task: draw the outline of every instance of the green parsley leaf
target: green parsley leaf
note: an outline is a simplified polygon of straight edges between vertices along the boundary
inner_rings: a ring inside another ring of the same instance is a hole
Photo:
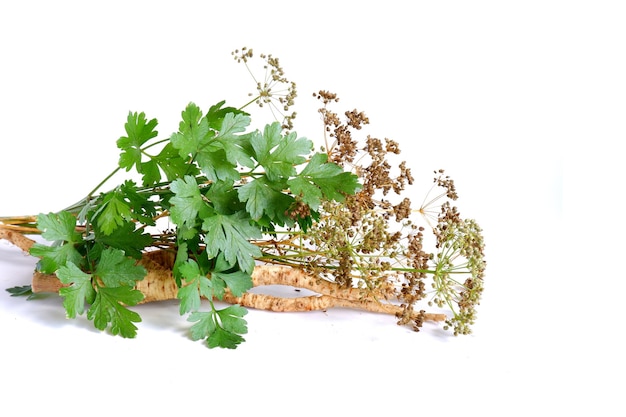
[[[126,255],[130,256],[136,259],[140,259],[142,256],[142,250],[152,244],[152,237],[148,234],[137,228],[134,222],[124,222],[123,225],[117,228],[109,235],[102,234],[97,228],[95,232],[96,241],[110,247],[116,248],[124,251]]]
[[[26,285],[22,286],[17,286],[5,289],[8,293],[9,292],[12,297],[23,296],[29,296],[33,294],[31,285]]]
[[[272,220],[284,225],[286,221],[291,220],[285,214],[286,211],[294,201],[294,198],[282,191],[287,187],[282,182],[274,183],[270,182],[265,176],[261,176],[239,187],[238,192],[239,199],[246,203],[246,209],[254,221],[258,221],[262,216],[266,215]]]
[[[189,259],[179,266],[179,272],[186,282],[178,289],[177,297],[180,301],[180,314],[182,315],[188,312],[197,311],[200,306],[202,296],[211,299],[213,295],[212,286],[210,281],[206,276],[202,274],[198,265],[194,260]]]
[[[214,141],[224,150],[227,159],[234,167],[238,164],[250,168],[254,168],[255,164],[245,146],[246,142],[245,137],[236,134],[244,132],[250,123],[250,117],[241,114],[227,113],[224,118],[218,134]]]
[[[233,305],[221,310],[212,312],[194,312],[189,316],[188,321],[195,323],[190,330],[192,340],[198,340],[207,338],[207,344],[209,348],[219,347],[233,349],[245,340],[240,334],[247,334],[247,322],[242,318],[248,311],[242,307],[237,305]]]
[[[190,329],[190,333],[192,340],[200,340],[206,338],[215,331],[217,326],[213,317],[214,313],[212,312],[204,312],[194,311],[189,315],[188,320],[190,322],[196,322]]]
[[[84,313],[85,307],[85,303],[91,304],[95,300],[96,293],[92,285],[92,276],[84,272],[74,263],[67,263],[67,265],[60,267],[56,274],[60,281],[65,284],[70,286],[59,289],[59,295],[64,298],[63,304],[68,318],[73,318]]]
[[[288,178],[296,174],[295,166],[303,163],[307,160],[304,155],[308,155],[313,148],[313,143],[309,140],[305,138],[298,138],[295,132],[290,133],[284,137],[281,136],[281,127],[280,123],[277,122],[265,127],[264,135],[256,134],[251,135],[250,141],[254,150],[255,158],[264,168],[267,178],[271,181],[276,181],[282,178]]]
[[[180,271],[180,267],[185,264],[185,262],[189,259],[188,244],[186,241],[181,241],[178,246],[176,256],[172,270],[178,288],[182,287],[182,281],[184,277]]]
[[[224,100],[210,107],[209,111],[207,112],[206,117],[210,127],[215,130],[220,130],[222,126],[222,123],[227,114],[231,113],[235,114],[241,114],[245,116],[249,116],[249,114],[243,111],[233,107],[221,107],[225,104],[225,100]]]
[[[205,214],[210,208],[203,199],[197,181],[193,176],[187,175],[182,179],[178,179],[172,182],[171,189],[175,196],[170,199],[171,208],[170,213],[172,221],[179,226],[184,225],[191,229],[195,227],[199,213]]]
[[[241,177],[236,165],[229,161],[226,153],[223,149],[214,147],[209,147],[198,153],[196,158],[201,171],[206,175],[208,179],[214,182],[222,181],[227,182],[231,182],[238,181]]]
[[[77,244],[82,242],[82,236],[76,230],[76,219],[70,212],[62,211],[58,213],[40,214],[37,217],[37,226],[42,232],[42,237],[49,241],[55,241],[57,242],[50,246],[39,243],[35,243],[28,252],[33,256],[41,258],[38,264],[38,270],[45,273],[55,273],[58,268],[69,262],[75,263],[79,266],[82,262],[82,256],[76,248]]]
[[[271,209],[270,201],[267,197],[270,193],[274,193],[276,192],[270,185],[264,176],[263,176],[245,184],[238,189],[238,195],[241,201],[246,202],[246,210],[254,220],[258,220]]]
[[[301,176],[298,176],[289,180],[288,184],[292,193],[300,197],[304,203],[314,210],[318,210],[323,196],[322,190],[315,184],[305,177]]]
[[[246,322],[243,318],[248,312],[245,308],[238,305],[232,305],[220,310],[218,310],[217,313],[221,322],[221,325],[226,331],[238,334],[243,334],[247,333],[247,329]]]
[[[273,149],[279,144],[282,139],[282,126],[278,123],[273,123],[265,126],[263,133],[257,131],[253,132],[250,138],[250,143],[254,152],[254,156],[257,161],[261,162],[261,159],[268,157]]]
[[[91,216],[91,220],[96,222],[96,224],[103,234],[108,235],[127,222],[134,219],[143,224],[150,225],[154,224],[153,216],[156,214],[155,203],[150,201],[147,194],[140,194],[137,190],[136,184],[132,181],[127,181],[122,184],[113,190],[103,194],[98,198],[97,208]]]
[[[106,193],[102,195],[97,209],[93,216],[99,229],[106,235],[110,234],[117,228],[122,225],[127,221],[132,219],[131,208],[124,198],[118,187],[114,190]]]
[[[233,183],[228,181],[218,181],[220,182],[213,183],[204,194],[206,198],[210,201],[216,211],[223,214],[231,214],[237,211],[243,210],[245,206],[240,199],[237,191],[238,187],[235,187]]]
[[[160,169],[164,172],[168,180],[171,181],[189,175],[195,176],[199,172],[194,164],[188,164],[188,158],[181,157],[179,152],[171,142],[164,146],[160,153],[153,158],[150,162],[156,163]],[[144,175],[144,185],[156,184],[160,179],[160,173],[157,179],[156,174],[154,174],[150,179],[151,180],[148,184]],[[148,167],[153,172],[155,171]]]
[[[130,310],[125,306],[133,306],[140,302],[143,298],[143,294],[139,291],[126,286],[109,288],[107,287],[99,287],[94,301],[87,313],[88,320],[93,320],[95,328],[101,330],[105,330],[110,325],[110,330],[113,335],[119,335],[125,338],[131,338],[136,337],[137,327],[132,323],[141,322],[141,317],[135,312]]]
[[[156,119],[147,121],[144,113],[136,113],[129,112],[125,126],[126,136],[120,137],[117,141],[117,147],[124,151],[120,155],[119,166],[129,171],[135,164],[139,168],[141,161],[141,146],[147,142],[148,140],[157,136],[158,132],[154,130],[158,123]]]
[[[241,343],[246,340],[238,334],[232,333],[227,331],[221,327],[217,326],[214,332],[208,337],[207,342],[208,347],[211,348],[220,347],[230,349],[234,349]]]
[[[216,260],[215,266],[211,274],[211,282],[213,282],[214,287],[222,289],[220,292],[215,291],[215,295],[221,300],[223,296],[223,292],[223,288],[228,287],[231,292],[234,296],[239,297],[248,290],[252,288],[253,284],[252,279],[250,274],[240,270],[235,269],[234,266],[225,260],[223,253],[220,253]],[[225,284],[217,286],[217,283],[221,281]]]
[[[83,262],[83,257],[72,243],[54,244],[50,246],[36,242],[31,248],[29,252],[32,256],[41,258],[40,259],[37,265],[37,270],[44,273],[51,274],[55,273],[60,267],[69,263],[74,263],[80,266]]]
[[[216,312],[221,322],[221,327],[218,323],[214,332],[208,336],[207,343],[209,348],[219,347],[233,349],[246,340],[239,335],[247,333],[247,323],[242,317],[247,314],[247,310],[237,305],[233,305]]]
[[[149,160],[141,163],[137,166],[137,172],[142,174],[142,183],[144,186],[148,186],[156,184],[161,181],[161,173],[159,169],[159,162],[154,157]]]
[[[189,103],[185,110],[182,113],[182,120],[179,125],[179,132],[172,135],[170,139],[171,144],[179,151],[179,155],[183,158],[187,158],[189,155],[194,156],[198,153],[201,148],[207,145],[209,137],[214,136],[214,132],[209,127],[207,119],[202,116],[202,112],[198,106],[193,103]]]
[[[49,241],[63,241],[72,243],[81,242],[81,235],[76,230],[76,219],[70,212],[62,211],[58,213],[39,214],[37,217],[37,228],[42,231],[42,237]]]
[[[5,289],[9,292],[12,297],[25,296],[27,301],[45,297],[47,294],[39,293],[32,293],[32,285],[26,285],[22,286],[17,286]]]
[[[249,242],[250,239],[261,238],[261,232],[259,228],[251,224],[249,216],[244,212],[238,212],[231,215],[224,215],[217,213],[204,219],[202,229],[206,232],[207,252],[209,257],[216,257],[220,251],[224,254],[224,259],[231,264],[237,262],[241,270],[248,273],[252,273],[255,263],[254,258],[261,256],[261,252],[258,247]]]
[[[240,175],[236,168],[238,164],[252,168],[254,164],[246,147],[246,136],[236,134],[243,132],[250,122],[249,116],[240,111],[225,114],[218,108],[212,107],[207,117],[202,117],[202,112],[195,103],[190,103],[182,114],[183,120],[179,126],[179,132],[172,135],[170,139],[171,143],[178,151],[180,156],[195,161],[210,181],[236,181],[240,179]],[[211,125],[209,125],[209,117],[211,117]]]
[[[327,154],[316,153],[298,176],[287,181],[291,189],[292,193],[301,197],[303,202],[307,204],[314,210],[318,209],[322,198],[332,199],[338,201],[344,201],[345,197],[343,193],[350,195],[355,193],[360,187],[357,176],[351,173],[343,171],[341,167],[336,164],[327,161]]]
[[[94,274],[100,278],[106,287],[133,286],[139,281],[143,279],[147,273],[146,269],[142,266],[136,264],[136,261],[128,257],[122,250],[111,248],[106,248],[101,255]]]
[[[155,224],[153,219],[157,212],[155,204],[151,199],[151,193],[140,192],[136,184],[132,180],[127,180],[119,187],[119,191],[122,197],[131,209],[131,214],[132,218],[142,224],[151,226]]]

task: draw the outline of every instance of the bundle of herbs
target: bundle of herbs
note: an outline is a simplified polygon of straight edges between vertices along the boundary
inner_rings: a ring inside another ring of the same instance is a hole
[[[453,181],[441,170],[435,171],[433,189],[418,208],[413,206],[406,187],[415,182],[407,163],[391,164],[391,156],[400,155],[399,144],[389,139],[355,138],[369,120],[362,111],[346,111],[342,117],[331,108],[339,101],[336,95],[327,91],[317,92],[324,129],[324,144],[316,150],[313,142],[293,132],[296,113],[291,111],[296,95],[296,84],[287,79],[277,57],[260,55],[265,73],[250,101],[242,107],[229,107],[223,100],[203,111],[193,102],[184,109],[178,131],[167,138],[158,138],[157,121],[137,112],[128,113],[124,135],[116,141],[121,153],[115,169],[81,200],[59,212],[0,218],[0,238],[7,239],[39,260],[30,285],[8,289],[14,296],[58,291],[69,319],[85,314],[95,327],[126,338],[135,338],[141,317],[132,307],[147,302],[178,298],[180,314],[189,317],[191,339],[205,340],[209,347],[236,348],[247,331],[246,307],[276,311],[305,311],[344,307],[394,315],[397,323],[419,330],[425,321],[440,322],[455,335],[470,333],[482,291],[485,266],[483,236],[476,221],[463,218],[453,203],[458,198]],[[262,285],[285,285],[314,291],[313,295],[286,298],[247,291]],[[253,104],[271,109],[272,121],[261,130],[249,131],[251,117],[244,109]],[[124,169],[142,180],[129,180],[102,192],[113,176]],[[251,49],[233,51],[234,59],[248,68],[255,58]],[[433,249],[426,249],[424,236],[428,231],[433,233]],[[40,234],[49,244],[38,243],[27,236]],[[229,306],[220,309],[216,300],[228,302]]]

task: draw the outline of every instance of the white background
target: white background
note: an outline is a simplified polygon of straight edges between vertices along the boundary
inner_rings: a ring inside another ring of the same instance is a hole
[[[137,307],[143,318],[137,339],[126,340],[97,332],[86,319],[66,320],[59,298],[28,302],[0,291],[1,415],[14,408],[29,413],[65,411],[69,414],[170,415],[222,413],[275,415],[373,415],[402,413],[406,415],[568,415],[621,415],[624,374],[621,310],[623,295],[621,193],[623,186],[620,144],[624,142],[626,100],[625,13],[618,1],[496,1],[368,2],[364,1],[246,2],[156,1],[95,2],[45,1],[3,2],[0,8],[0,216],[56,211],[81,198],[118,163],[115,140],[121,136],[128,111],[142,111],[158,120],[163,138],[176,130],[181,109],[191,100],[205,109],[223,99],[240,106],[254,86],[244,67],[233,62],[230,51],[245,46],[279,57],[288,77],[297,82],[300,95],[295,130],[320,144],[321,130],[312,92],[327,88],[343,98],[336,110],[363,109],[372,121],[363,133],[398,140],[417,180],[415,200],[430,186],[432,169],[444,168],[456,181],[461,212],[478,220],[484,229],[488,265],[484,294],[473,336],[453,338],[428,325],[420,334],[396,326],[392,317],[342,310],[294,315],[252,311],[248,314],[249,334],[237,350],[210,350],[187,339],[188,324],[171,302]],[[0,287],[29,284],[34,261],[4,241],[0,245]]]

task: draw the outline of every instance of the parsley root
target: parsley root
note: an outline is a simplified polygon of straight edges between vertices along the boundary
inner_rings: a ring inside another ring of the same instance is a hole
[[[301,297],[278,297],[266,294],[246,293],[238,298],[227,292],[222,299],[228,303],[237,304],[251,308],[279,312],[299,312],[329,309],[335,307],[340,307],[393,315],[402,314],[402,308],[398,305],[364,298],[362,291],[355,288],[345,289],[326,281],[321,281],[309,276],[302,270],[288,267],[268,265],[258,265],[252,274],[253,288],[268,285],[282,285],[311,290],[320,294]],[[134,286],[144,294],[143,303],[176,299],[178,289],[171,270],[174,260],[172,254],[164,251],[154,251],[145,253],[140,262],[148,271],[146,277]],[[33,293],[56,292],[64,286],[55,275],[34,272],[32,283]],[[445,314],[415,312],[413,318],[421,317],[428,321],[445,321]],[[31,240],[22,236],[21,242]]]
[[[20,234],[19,228],[9,226],[0,222],[0,239],[4,239],[9,241],[27,253],[35,242],[32,240],[26,237],[21,233]]]

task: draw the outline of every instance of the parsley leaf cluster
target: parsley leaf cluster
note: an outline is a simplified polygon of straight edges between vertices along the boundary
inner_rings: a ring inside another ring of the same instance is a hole
[[[124,125],[125,135],[116,140],[121,155],[113,173],[123,170],[137,174],[141,181],[128,180],[108,191],[96,194],[104,181],[82,201],[61,212],[41,214],[36,218],[43,237],[53,244],[34,244],[30,253],[40,258],[38,271],[56,274],[64,286],[60,291],[67,316],[73,318],[85,314],[95,327],[123,337],[135,337],[141,317],[131,309],[145,298],[135,287],[148,273],[141,263],[142,255],[153,248],[171,251],[175,259],[172,272],[178,286],[179,311],[191,321],[190,335],[193,340],[204,340],[209,347],[235,348],[247,333],[246,310],[238,304],[219,309],[213,300],[221,300],[227,292],[239,297],[252,287],[251,275],[262,252],[255,242],[284,228],[308,228],[319,215],[318,211],[324,200],[342,201],[346,195],[354,194],[360,187],[357,177],[329,160],[326,154],[313,152],[313,142],[292,132],[286,133],[279,122],[269,124],[262,130],[249,131],[250,115],[221,101],[204,112],[194,103],[189,103],[182,112],[178,130],[165,139],[158,139],[157,119],[148,119],[144,113],[130,112]],[[148,233],[163,218],[167,219],[170,233]]]

